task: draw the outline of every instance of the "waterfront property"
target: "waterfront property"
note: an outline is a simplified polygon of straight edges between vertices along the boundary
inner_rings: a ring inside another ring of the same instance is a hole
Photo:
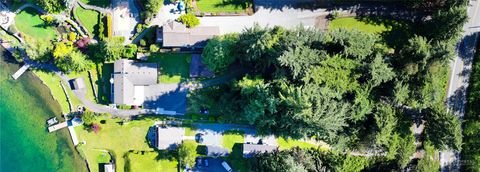
[[[131,60],[122,59],[115,61],[114,65],[114,69],[113,80],[114,80],[113,101],[115,104],[122,105],[142,105],[145,99],[145,86],[153,85],[157,83],[157,63],[138,63]]]
[[[220,30],[218,26],[198,26],[193,28],[189,28],[185,25],[181,23],[174,21],[168,21],[165,25],[157,30],[157,43],[162,43],[163,47],[170,47],[193,48],[201,48],[205,46],[207,42],[207,40],[217,35],[220,35]]]

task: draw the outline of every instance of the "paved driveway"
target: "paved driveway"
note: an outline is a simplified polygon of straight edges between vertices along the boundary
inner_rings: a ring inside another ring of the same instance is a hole
[[[113,0],[112,3],[113,8],[112,13],[113,35],[116,36],[121,36],[125,37],[125,42],[127,45],[130,41],[129,38],[134,34],[137,23],[141,22],[140,21],[140,18],[139,11],[135,5],[133,0]]]
[[[197,172],[226,172],[226,171],[221,164],[223,161],[222,159],[216,158],[202,158],[202,165],[196,164],[192,171]],[[208,162],[208,167],[205,166],[205,160],[209,161]]]
[[[175,111],[175,114],[184,114],[186,111],[186,102],[187,90],[182,88],[180,84],[158,84],[145,87],[145,100],[144,105],[146,109],[154,109],[161,108],[165,111]]]

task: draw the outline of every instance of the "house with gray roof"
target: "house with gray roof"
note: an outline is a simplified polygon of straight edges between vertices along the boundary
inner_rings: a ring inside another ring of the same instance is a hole
[[[206,44],[207,40],[212,38],[217,35],[220,35],[220,30],[218,26],[198,26],[193,28],[189,28],[185,26],[185,25],[181,23],[176,21],[170,20],[162,27],[157,30],[157,42],[162,43],[163,47],[184,47],[203,48]]]
[[[273,146],[262,144],[243,144],[243,155],[245,158],[249,158],[256,154],[261,153],[272,152],[278,150],[278,148],[277,146]]]
[[[145,100],[145,87],[151,85],[157,84],[158,70],[157,63],[141,63],[135,62],[132,60],[122,59],[114,62],[113,85],[113,103],[120,105],[142,105]]]
[[[185,129],[186,128],[178,127],[172,127],[160,125],[158,127],[157,125],[156,143],[156,147],[160,150],[164,150],[168,149],[170,150],[174,149],[179,145],[181,144],[184,139]]]

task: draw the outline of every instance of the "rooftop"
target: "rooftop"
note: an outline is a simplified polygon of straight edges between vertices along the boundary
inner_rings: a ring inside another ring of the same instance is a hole
[[[144,92],[143,86],[153,85],[157,83],[158,72],[156,63],[137,63],[132,60],[121,59],[114,62],[114,71],[113,75],[114,81],[114,98],[113,102],[116,104],[135,105],[139,105],[143,103],[143,101],[138,99],[144,99]]]
[[[163,42],[163,47],[188,47],[192,46],[197,47],[201,47],[205,46],[207,40],[211,38],[216,35],[220,35],[220,30],[218,26],[199,26],[192,28],[188,28],[183,24],[176,21],[168,21],[162,28],[162,34],[157,34]]]

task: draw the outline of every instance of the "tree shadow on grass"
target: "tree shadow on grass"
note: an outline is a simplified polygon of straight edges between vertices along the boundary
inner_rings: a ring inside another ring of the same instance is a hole
[[[393,48],[397,50],[401,49],[408,41],[408,40],[414,33],[413,29],[414,25],[414,24],[409,21],[403,20],[396,20],[382,17],[374,16],[357,16],[356,19],[357,19],[368,24],[377,25],[384,25],[387,29],[388,30],[380,33],[379,34],[380,36],[387,46]]]

